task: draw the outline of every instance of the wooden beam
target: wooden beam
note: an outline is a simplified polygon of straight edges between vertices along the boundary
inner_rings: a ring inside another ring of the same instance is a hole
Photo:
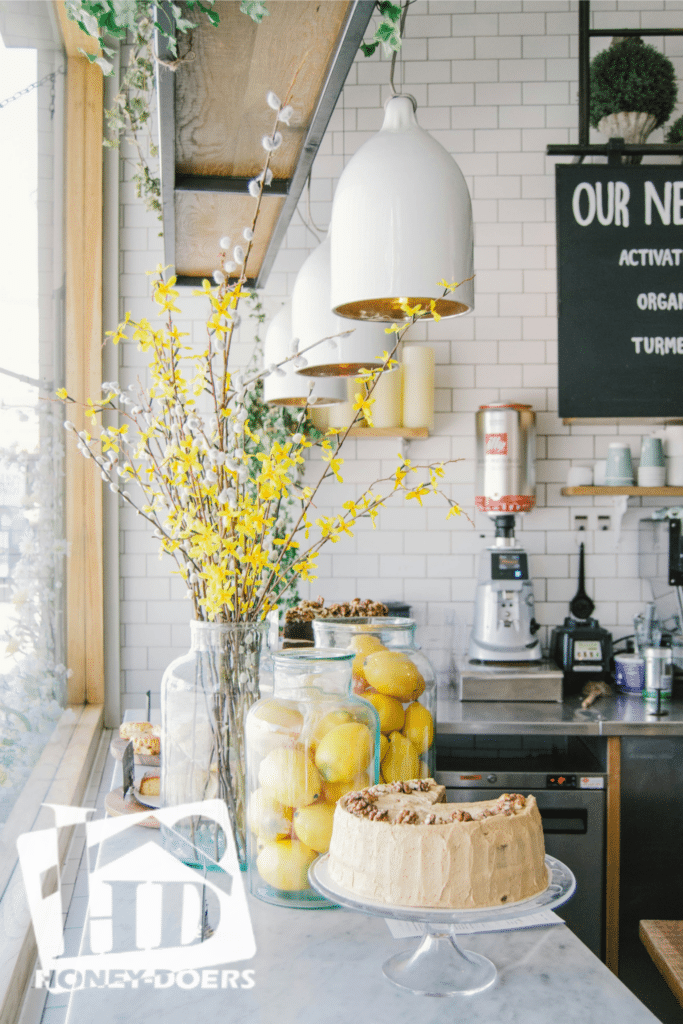
[[[609,736],[607,740],[607,768],[608,774],[606,820],[606,931],[605,964],[618,976],[619,934],[619,896],[620,874],[620,819],[621,741],[619,736]]]
[[[79,55],[67,57],[67,84],[65,260],[66,266],[66,329],[65,382],[68,393],[81,402],[100,396],[102,376],[102,152],[103,78],[100,68]],[[66,457],[66,528],[71,550],[67,563],[67,662],[73,673],[69,681],[68,699],[71,704],[104,702],[102,483],[94,465],[77,451],[70,436]],[[93,428],[77,405],[70,406],[68,414],[79,430]]]
[[[66,5],[64,0],[53,0],[56,13],[67,57],[76,57],[81,56],[81,50],[91,54],[100,54],[100,49],[96,40],[82,31],[78,26],[76,22],[69,19],[66,12]]]

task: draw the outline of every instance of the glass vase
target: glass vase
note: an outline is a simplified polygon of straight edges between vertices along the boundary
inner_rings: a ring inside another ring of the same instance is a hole
[[[379,767],[379,718],[371,705],[351,693],[352,652],[339,650],[296,649],[272,653],[274,696],[257,702],[247,715],[246,730],[248,777],[248,827],[249,875],[251,892],[265,902],[302,909],[331,905],[308,885],[308,868],[318,855],[328,850],[336,801],[346,792],[377,783]]]
[[[191,650],[168,666],[162,679],[161,690],[162,735],[161,740],[161,806],[174,806],[218,797],[227,803],[240,867],[246,868],[246,816],[244,724],[247,711],[259,698],[259,661],[267,624],[258,622],[218,623],[191,621]],[[224,853],[226,841],[213,822],[199,816],[186,819],[171,831],[164,830],[164,844],[185,863],[210,869]]]
[[[313,627],[316,646],[350,650],[354,653],[353,670],[353,691],[373,705],[379,714],[381,732],[380,781],[386,783],[434,776],[435,766],[436,707],[437,701],[435,674],[429,660],[415,642],[415,620],[401,617],[338,618],[314,619]]]

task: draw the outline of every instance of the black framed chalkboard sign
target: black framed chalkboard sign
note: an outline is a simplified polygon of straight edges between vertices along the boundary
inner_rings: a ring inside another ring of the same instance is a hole
[[[557,165],[556,172],[559,344],[559,416],[564,417],[683,417],[683,166]]]

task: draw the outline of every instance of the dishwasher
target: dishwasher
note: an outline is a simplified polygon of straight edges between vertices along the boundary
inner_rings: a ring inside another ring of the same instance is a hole
[[[607,775],[595,753],[576,737],[556,737],[550,744],[545,737],[535,743],[531,737],[479,737],[479,747],[471,745],[477,738],[445,735],[437,737],[436,781],[446,786],[446,799],[450,802],[467,802],[494,799],[504,792],[535,796],[542,818],[546,852],[566,864],[576,876],[576,892],[572,899],[557,911],[571,929],[599,958],[603,959],[604,929],[605,804]]]

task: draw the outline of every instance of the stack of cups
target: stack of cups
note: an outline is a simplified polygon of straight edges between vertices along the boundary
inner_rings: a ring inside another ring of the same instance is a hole
[[[634,482],[630,448],[626,443],[614,442],[609,445],[606,467],[605,485],[610,486],[632,486]]]
[[[667,483],[671,486],[683,486],[683,425],[668,425],[664,432],[664,437],[666,457]]]
[[[666,480],[666,470],[664,452],[661,438],[657,436],[647,436],[642,439],[641,456],[638,472],[638,487],[663,487]]]

